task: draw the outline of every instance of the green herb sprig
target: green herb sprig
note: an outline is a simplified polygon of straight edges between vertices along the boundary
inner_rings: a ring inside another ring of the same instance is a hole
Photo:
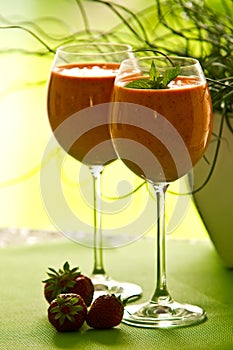
[[[134,80],[124,86],[128,88],[143,89],[166,89],[169,83],[173,80],[179,75],[180,71],[180,65],[178,65],[172,68],[166,69],[163,74],[160,74],[160,73],[156,67],[154,61],[152,61],[149,73],[149,78],[142,78]]]

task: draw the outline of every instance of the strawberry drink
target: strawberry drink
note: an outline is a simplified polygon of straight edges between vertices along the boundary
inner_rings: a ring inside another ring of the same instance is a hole
[[[128,78],[121,82],[115,86],[115,101],[131,103],[124,106],[121,110],[121,120],[114,124],[112,124],[111,131],[113,138],[125,138],[133,140],[143,146],[151,152],[158,161],[158,167],[153,162],[153,158],[147,157],[139,160],[137,158],[139,166],[131,161],[130,154],[126,155],[128,150],[130,153],[130,147],[122,150],[120,144],[117,149],[119,154],[124,154],[124,162],[138,175],[154,182],[160,182],[162,181],[171,182],[184,175],[189,171],[191,167],[197,163],[203,155],[210,138],[212,122],[212,114],[210,96],[206,82],[201,82],[194,78],[178,77],[171,83],[167,89],[143,89],[127,88]],[[178,136],[182,139],[190,157],[190,162],[185,162],[186,153],[182,149],[178,155],[177,152],[174,160],[171,153],[177,145],[175,139],[164,142],[159,137],[161,132],[167,132],[168,139],[170,130],[164,130],[168,127],[164,122],[164,117],[168,120],[171,126],[175,128]],[[141,115],[137,112],[138,104],[150,109],[155,113],[146,113],[146,118],[140,121]],[[138,120],[134,125],[128,123],[132,116]],[[160,131],[150,132],[156,127]],[[142,126],[146,119],[147,128]],[[135,109],[131,104],[135,104]]]
[[[67,119],[76,113],[77,114],[75,125],[71,122],[66,129],[66,137],[74,132],[74,127],[82,129],[85,124],[85,132],[77,138],[74,143],[70,141],[72,145],[68,151],[74,158],[89,165],[102,165],[107,162],[115,160],[116,156],[113,148],[111,142],[104,142],[110,139],[107,125],[107,114],[98,114],[95,109],[87,109],[87,107],[92,107],[95,105],[110,102],[115,77],[119,64],[109,63],[88,64],[80,63],[75,65],[73,64],[57,67],[52,71],[49,85],[48,104],[48,114],[51,127],[54,131]],[[57,136],[59,142],[66,150],[66,142],[69,146],[69,139]],[[90,152],[103,143],[105,148],[101,148],[101,152]],[[98,118],[98,125],[93,127],[93,118]],[[76,112],[86,109],[86,113],[82,114]]]
[[[123,321],[127,324],[138,327],[159,328],[180,327],[203,322],[206,318],[206,313],[201,307],[174,301],[167,288],[166,277],[165,199],[166,191],[170,183],[187,174],[203,155],[209,142],[212,128],[212,108],[210,95],[204,75],[199,62],[193,58],[171,57],[148,57],[123,61],[115,80],[114,101],[110,116],[110,132],[116,152],[126,165],[136,174],[150,182],[154,188],[156,199],[156,213],[155,217],[156,231],[156,261],[155,290],[148,302],[140,305],[126,305]]]

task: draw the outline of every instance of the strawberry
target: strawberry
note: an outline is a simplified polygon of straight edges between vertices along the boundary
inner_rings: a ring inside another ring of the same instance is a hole
[[[50,323],[59,331],[64,332],[75,331],[79,329],[83,324],[86,318],[87,312],[87,307],[82,297],[79,295],[72,293],[68,293],[66,294],[59,294],[51,303],[48,309],[48,318]]]
[[[94,291],[94,286],[90,278],[82,274],[79,274],[81,275],[77,277],[75,281],[76,282],[74,286],[70,291],[81,295],[83,298],[87,306],[90,306],[93,299]]]
[[[113,294],[111,295],[102,295],[95,300],[92,305],[87,315],[86,321],[89,326],[96,329],[106,329],[114,327],[120,324],[123,316],[124,309],[124,305],[122,301]]]
[[[90,306],[93,298],[94,291],[94,287],[91,279],[81,273],[78,267],[70,269],[69,263],[65,262],[62,269],[57,270],[49,268],[48,276],[50,277],[42,282],[45,283],[44,290],[44,295],[46,299],[50,303],[58,295],[62,293],[73,293],[81,295],[85,302],[87,306]]]

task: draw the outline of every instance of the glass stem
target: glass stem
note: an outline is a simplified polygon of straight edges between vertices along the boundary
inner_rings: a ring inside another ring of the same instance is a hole
[[[156,249],[157,253],[156,258],[157,273],[156,278],[156,288],[154,293],[151,299],[151,301],[162,305],[164,301],[166,303],[172,300],[167,289],[166,274],[166,244],[165,221],[165,196],[168,185],[169,184],[163,183],[159,184],[154,184],[153,186],[155,190],[156,194],[156,199],[157,221],[157,236]]]
[[[90,170],[92,174],[93,180],[94,212],[94,236],[93,240],[94,256],[94,265],[92,274],[95,275],[105,275],[105,271],[103,265],[103,247],[102,249],[103,242],[102,233],[101,210],[101,177],[104,167],[100,165],[96,166],[93,166],[89,167]]]

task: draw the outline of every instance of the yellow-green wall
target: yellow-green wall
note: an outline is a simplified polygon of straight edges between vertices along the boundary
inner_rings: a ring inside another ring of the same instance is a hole
[[[51,135],[46,113],[46,85],[52,60],[53,54],[42,55],[46,50],[39,40],[31,35],[31,31],[35,33],[47,44],[51,47],[55,47],[68,35],[84,28],[84,24],[80,11],[75,1],[59,0],[17,0],[13,3],[0,0],[0,77],[1,81],[0,92],[0,198],[0,227],[28,227],[34,229],[54,229],[54,225],[50,220],[43,205],[40,187],[40,171],[47,163],[40,163],[44,155],[44,151]],[[76,180],[80,164],[67,156],[63,169],[63,177],[62,184],[64,193],[72,210],[87,221],[92,222],[93,213],[90,207],[83,198]],[[185,211],[181,216],[178,223],[170,225],[172,237],[205,239],[207,234],[191,198]],[[104,225],[117,227],[121,235],[121,226],[127,225],[127,220],[132,220],[143,212],[144,206],[148,198],[148,191],[144,185],[135,196],[131,197],[125,209],[113,215],[104,214]],[[117,187],[120,180],[128,181],[133,189],[142,183],[119,162],[109,166],[104,175],[104,185],[103,192],[105,197],[117,197]],[[87,2],[85,6],[89,17],[89,23],[91,28],[102,30],[118,23],[117,18],[93,3]],[[179,197],[168,193],[167,220],[173,211]],[[120,1],[135,10],[143,7],[144,1]],[[44,160],[49,161],[55,158],[59,161],[59,149],[55,149],[54,153]],[[92,185],[91,178],[87,175],[83,185],[87,188]],[[177,183],[171,186],[171,190],[179,191],[181,184]],[[27,28],[30,32],[14,27],[20,25]],[[147,1],[147,5],[154,4],[153,0]],[[112,200],[105,198],[106,203]]]

